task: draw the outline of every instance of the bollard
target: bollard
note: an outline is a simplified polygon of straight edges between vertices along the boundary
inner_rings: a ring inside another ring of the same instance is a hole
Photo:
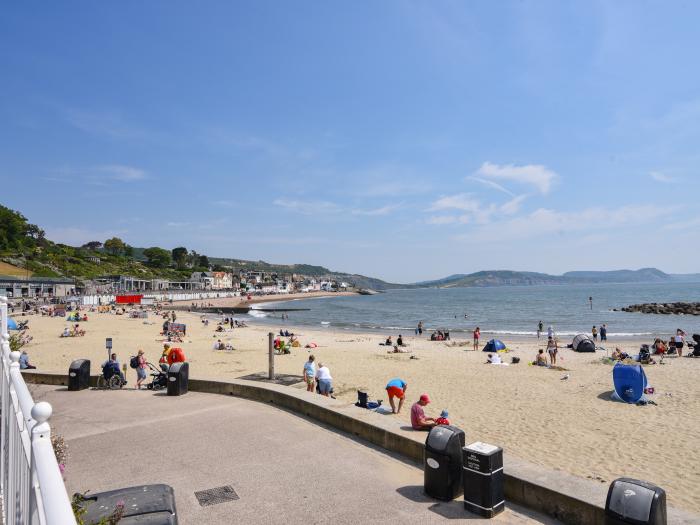
[[[269,368],[268,379],[273,380],[275,379],[274,364],[274,335],[271,331],[268,335],[268,339],[269,363]]]

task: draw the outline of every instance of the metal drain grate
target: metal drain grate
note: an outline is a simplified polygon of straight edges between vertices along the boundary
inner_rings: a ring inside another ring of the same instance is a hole
[[[195,492],[196,497],[201,506],[210,506],[230,501],[239,500],[240,498],[231,486],[224,486]]]

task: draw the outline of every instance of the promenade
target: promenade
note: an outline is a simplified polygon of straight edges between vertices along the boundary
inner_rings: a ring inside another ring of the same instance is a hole
[[[64,387],[29,385],[35,401],[49,401],[54,407],[53,430],[64,436],[69,449],[66,482],[69,493],[88,490],[95,492],[142,484],[163,483],[171,485],[175,491],[180,524],[285,523],[444,523],[471,522],[480,518],[465,512],[461,501],[441,502],[425,497],[422,492],[422,469],[348,436],[272,406],[237,398],[192,392],[177,398],[136,390],[70,392]],[[240,499],[203,508],[195,497],[194,492],[227,485],[233,487]],[[493,521],[506,524],[558,523],[517,506],[509,505],[506,511]]]

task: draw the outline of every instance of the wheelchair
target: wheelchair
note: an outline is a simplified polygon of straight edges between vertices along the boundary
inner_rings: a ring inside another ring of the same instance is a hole
[[[122,388],[128,382],[122,378],[121,373],[112,369],[103,369],[103,373],[98,377],[97,382],[97,389],[109,389],[114,390]]]

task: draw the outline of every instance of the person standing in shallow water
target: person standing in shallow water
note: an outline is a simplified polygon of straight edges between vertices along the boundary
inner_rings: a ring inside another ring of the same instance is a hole
[[[542,320],[540,320],[538,324],[537,334],[537,338],[540,339],[541,334],[543,331],[544,326]]]

